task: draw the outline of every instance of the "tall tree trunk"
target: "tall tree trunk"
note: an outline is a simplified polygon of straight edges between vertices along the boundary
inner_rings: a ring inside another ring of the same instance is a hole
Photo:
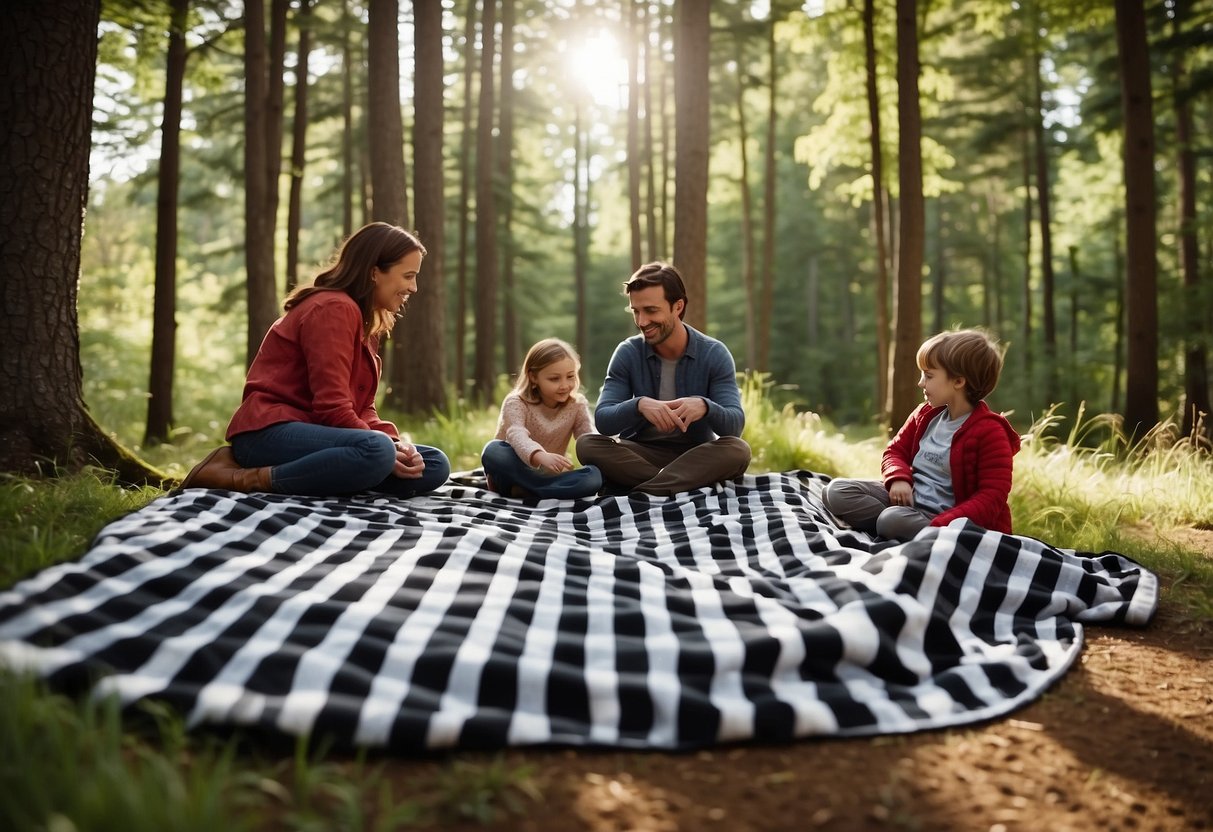
[[[756,316],[761,300],[761,290],[756,286],[754,232],[752,216],[752,202],[749,183],[748,134],[744,103],[745,73],[740,34],[735,39],[736,53],[736,102],[741,166],[739,184],[742,211],[741,234],[741,271],[744,296],[745,349],[744,367],[755,369],[764,369],[760,356]],[[769,343],[769,335],[764,334],[761,339],[764,344]]]
[[[675,73],[675,200],[674,261],[684,278],[688,297],[685,321],[701,331],[705,330],[708,321],[706,266],[707,231],[707,198],[709,163],[710,115],[709,76],[710,46],[710,5],[708,0],[676,0],[677,28]]]
[[[762,281],[757,366],[764,371],[770,371],[770,338],[773,327],[775,274],[774,269],[775,250],[776,204],[776,168],[778,72],[775,32],[776,23],[775,4],[770,5],[767,33],[768,85],[766,144],[764,164],[763,240],[761,276]]]
[[[370,0],[368,24],[368,77],[367,114],[373,220],[408,228],[403,123],[400,96],[399,36],[399,0]]]
[[[1121,411],[1121,380],[1125,367],[1124,355],[1125,351],[1125,336],[1127,312],[1125,308],[1127,275],[1125,273],[1125,258],[1121,236],[1115,229],[1113,233],[1114,253],[1114,274],[1116,286],[1114,348],[1112,383],[1109,412],[1116,413]]]
[[[446,368],[445,216],[443,148],[444,124],[444,78],[442,10],[438,3],[414,3],[415,112],[421,115],[413,119],[414,145],[416,230],[427,251],[417,294],[410,302],[411,311],[403,325],[405,329],[401,342],[408,345],[410,373],[405,374],[403,385],[403,408],[409,413],[429,413],[446,408]]]
[[[515,107],[513,73],[515,0],[502,0],[501,28],[500,99],[499,105],[500,121],[495,157],[497,178],[496,190],[499,206],[499,228],[501,235],[501,273],[504,292],[503,317],[506,367],[512,370],[522,365],[522,350],[514,267],[516,247],[513,233],[514,181],[514,140]]]
[[[497,220],[495,207],[493,130],[494,122],[494,59],[496,48],[496,0],[485,0],[483,7],[480,65],[480,86],[477,133],[476,212],[476,295],[475,390],[478,398],[483,404],[493,397],[497,373],[497,315],[498,311]]]
[[[175,359],[178,220],[177,215],[180,178],[180,134],[184,80],[187,58],[185,31],[188,24],[189,0],[172,0],[165,74],[165,92],[161,130],[161,149],[157,185],[157,207],[152,341],[149,377],[149,392],[144,443],[149,445],[167,442],[173,421],[173,383]]]
[[[1077,247],[1072,245],[1067,248],[1070,275],[1069,308],[1069,346],[1068,375],[1070,382],[1069,396],[1071,401],[1076,402],[1080,401],[1079,383],[1080,371],[1078,359],[1079,343],[1079,303],[1081,279]]]
[[[1156,256],[1156,213],[1154,171],[1154,129],[1149,55],[1143,0],[1115,0],[1116,28],[1124,125],[1124,166],[1126,221],[1127,311],[1128,348],[1124,423],[1127,436],[1139,437],[1158,423],[1158,332]]]
[[[639,0],[625,0],[628,36],[627,58],[628,74],[628,100],[626,138],[631,259],[631,268],[634,272],[642,263],[641,194],[640,111],[640,59],[639,44],[640,22],[638,18]]]
[[[475,55],[476,0],[468,0],[465,10],[462,124],[459,157],[460,181],[457,257],[456,304],[454,331],[455,351],[453,379],[457,396],[462,396],[465,389],[467,376],[466,348],[468,261],[470,219],[468,207],[471,202],[472,143],[473,137],[473,83],[475,76]]]
[[[0,132],[0,257],[6,272],[0,291],[0,471],[24,475],[51,475],[97,464],[114,469],[120,482],[166,484],[168,479],[115,444],[91,417],[83,401],[77,310],[82,228],[87,196],[93,96],[100,0],[44,0],[0,5],[0,112],[4,113],[5,127]]]
[[[246,353],[246,366],[252,363],[263,337],[277,316],[278,308],[274,261],[274,230],[271,213],[270,174],[268,163],[271,135],[268,114],[270,110],[269,61],[266,45],[264,0],[245,0],[245,93],[244,112],[245,134],[245,235],[248,311]]]
[[[1034,404],[1034,350],[1032,342],[1033,328],[1032,275],[1032,262],[1031,258],[1032,242],[1033,204],[1031,180],[1031,134],[1026,129],[1023,136],[1022,157],[1022,181],[1024,192],[1023,212],[1024,216],[1022,307],[1022,356],[1023,376],[1025,381],[1028,401]]]
[[[945,328],[945,303],[947,268],[947,256],[944,239],[945,211],[943,194],[940,194],[933,202],[935,221],[933,230],[934,248],[933,264],[931,270],[933,331],[938,332]]]
[[[573,232],[575,300],[575,319],[576,347],[582,355],[588,354],[589,346],[587,299],[588,292],[586,232],[588,200],[586,196],[589,177],[588,141],[583,124],[582,103],[579,97],[574,104],[574,172],[573,193],[574,201]]]
[[[646,176],[645,205],[647,253],[641,260],[653,260],[659,257],[659,236],[657,215],[656,184],[656,162],[654,154],[654,143],[653,90],[655,81],[661,83],[660,79],[654,75],[654,65],[650,55],[650,25],[646,2],[638,4],[641,11],[642,53],[642,63],[644,74],[644,82],[642,86],[644,115],[643,120],[643,156]],[[661,59],[659,52],[658,65]]]
[[[891,389],[891,427],[899,427],[922,399],[917,387],[918,373],[916,354],[922,340],[921,289],[925,228],[921,149],[921,116],[918,87],[919,69],[916,0],[896,0],[897,24],[900,212],[898,260]]]
[[[309,72],[309,62],[311,47],[311,0],[301,0],[297,18],[299,37],[295,81],[287,231],[287,263],[284,292],[288,293],[298,284],[299,262],[299,240],[301,224],[303,176],[306,164],[306,145],[308,114]]]
[[[349,12],[349,0],[342,0],[342,93],[341,106],[343,125],[341,142],[342,150],[342,170],[341,183],[342,205],[342,238],[348,238],[353,232],[353,207],[355,174],[354,168],[353,77],[354,76],[351,16]]]
[[[1197,232],[1196,165],[1193,147],[1193,119],[1191,105],[1187,98],[1185,56],[1182,49],[1176,49],[1172,58],[1174,88],[1173,95],[1178,153],[1179,247],[1185,314],[1184,337],[1184,383],[1185,399],[1181,430],[1187,437],[1203,426],[1203,439],[1213,438],[1213,425],[1201,420],[1211,412],[1208,363],[1206,349],[1207,338],[1206,319],[1208,304],[1203,297]],[[1182,37],[1186,20],[1190,11],[1191,0],[1176,0],[1173,26],[1177,37]]]
[[[1033,121],[1035,156],[1035,177],[1040,220],[1042,293],[1042,324],[1045,404],[1054,404],[1057,399],[1057,340],[1055,318],[1055,278],[1053,264],[1048,156],[1044,123],[1045,114],[1042,89],[1039,35],[1040,21],[1033,29],[1032,48],[1033,63],[1032,74],[1034,97]],[[1039,6],[1035,5],[1036,15],[1039,18]]]
[[[373,220],[408,228],[407,181],[404,153],[404,131],[400,96],[399,34],[399,0],[370,0],[368,22],[368,87],[367,114]],[[406,378],[410,371],[416,371],[417,363],[411,349],[413,340],[402,326],[387,343],[388,359],[385,373],[389,381],[385,399],[395,408],[406,409],[405,394]]]
[[[872,205],[876,254],[875,313],[877,366],[876,377],[876,400],[879,404],[881,421],[887,425],[890,404],[889,393],[889,317],[888,302],[889,286],[887,232],[885,224],[886,206],[883,165],[882,137],[874,29],[875,25],[874,0],[864,0],[863,19],[866,70],[865,75],[869,121],[869,139],[873,193]]]
[[[670,136],[673,128],[670,112],[671,103],[674,97],[674,73],[663,55],[660,90],[661,144],[661,153],[660,224],[660,245],[661,259],[670,259],[673,234],[671,228],[675,213],[670,208],[670,191],[674,178],[671,157],[674,151],[674,143]],[[659,18],[658,29],[666,28],[664,16]]]

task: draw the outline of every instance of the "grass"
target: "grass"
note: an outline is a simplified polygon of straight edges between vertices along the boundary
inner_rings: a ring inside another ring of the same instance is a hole
[[[109,701],[79,701],[46,691],[38,681],[0,673],[0,820],[0,830],[239,830],[268,828],[296,830],[382,830],[472,823],[489,827],[511,816],[524,816],[544,796],[529,765],[509,763],[503,755],[455,755],[411,764],[407,778],[364,755],[330,756],[301,742],[292,755],[267,751],[252,740],[186,733],[180,717],[152,704],[125,716]],[[1051,412],[1031,427],[1017,460],[1012,506],[1017,532],[1083,551],[1122,551],[1159,573],[1169,587],[1163,601],[1189,620],[1213,620],[1213,558],[1208,548],[1186,543],[1188,529],[1213,529],[1213,460],[1207,452],[1180,438],[1166,424],[1139,443],[1129,443],[1112,420],[1076,418],[1071,424]],[[101,470],[44,480],[0,480],[0,588],[39,568],[80,554],[105,523],[161,495],[156,489],[123,490]],[[754,472],[805,468],[841,476],[876,476],[883,442],[874,432],[850,436],[816,416],[776,405],[769,381],[750,375],[742,386]],[[495,427],[496,408],[475,408],[460,402],[447,412],[421,421],[398,420],[417,440],[446,449],[456,470],[476,467],[480,449]],[[187,438],[181,445],[142,450],[154,464],[185,470],[214,440]]]

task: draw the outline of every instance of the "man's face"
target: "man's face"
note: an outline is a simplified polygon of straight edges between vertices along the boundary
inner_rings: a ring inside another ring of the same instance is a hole
[[[635,324],[642,333],[649,346],[655,346],[663,342],[674,333],[680,321],[678,316],[683,304],[682,300],[675,301],[673,305],[666,301],[663,286],[653,286],[629,292],[629,307],[633,315]]]

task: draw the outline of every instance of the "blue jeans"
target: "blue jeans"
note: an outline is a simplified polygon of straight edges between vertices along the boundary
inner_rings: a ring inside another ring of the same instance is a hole
[[[426,463],[421,478],[409,479],[397,477],[392,473],[396,458],[395,440],[380,431],[334,427],[300,422],[283,422],[255,431],[238,434],[230,440],[236,461],[243,467],[252,468],[270,466],[272,489],[280,493],[317,496],[345,495],[367,490],[403,497],[432,491],[446,482],[450,473],[450,463],[442,450],[422,445],[414,446]]]
[[[495,488],[508,497],[514,485],[540,498],[571,499],[594,496],[603,486],[601,471],[594,466],[585,466],[564,473],[550,474],[530,466],[523,462],[509,443],[503,440],[494,439],[487,443],[482,452],[481,461],[487,476],[491,478]]]

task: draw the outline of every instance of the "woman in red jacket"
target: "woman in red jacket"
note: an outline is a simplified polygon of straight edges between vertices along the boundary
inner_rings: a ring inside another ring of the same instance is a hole
[[[1002,354],[996,343],[981,330],[955,330],[937,334],[923,343],[916,356],[925,403],[913,412],[884,451],[881,468],[882,481],[839,479],[828,484],[823,495],[825,505],[834,515],[857,529],[889,539],[909,540],[928,525],[942,526],[961,516],[985,528],[1010,534],[1012,530],[1008,498],[1012,483],[1013,457],[1020,447],[1020,438],[1003,415],[992,412],[984,400],[995,388],[1002,368]]]
[[[375,399],[381,367],[378,351],[379,339],[390,332],[416,287],[425,247],[412,235],[393,225],[374,222],[358,230],[344,244],[332,266],[317,276],[312,285],[298,288],[284,301],[285,314],[270,327],[248,372],[242,400],[227,429],[228,445],[213,451],[189,473],[181,486],[312,495],[338,495],[370,490],[404,497],[433,490],[447,480],[451,466],[441,450],[411,443],[375,411]]]

